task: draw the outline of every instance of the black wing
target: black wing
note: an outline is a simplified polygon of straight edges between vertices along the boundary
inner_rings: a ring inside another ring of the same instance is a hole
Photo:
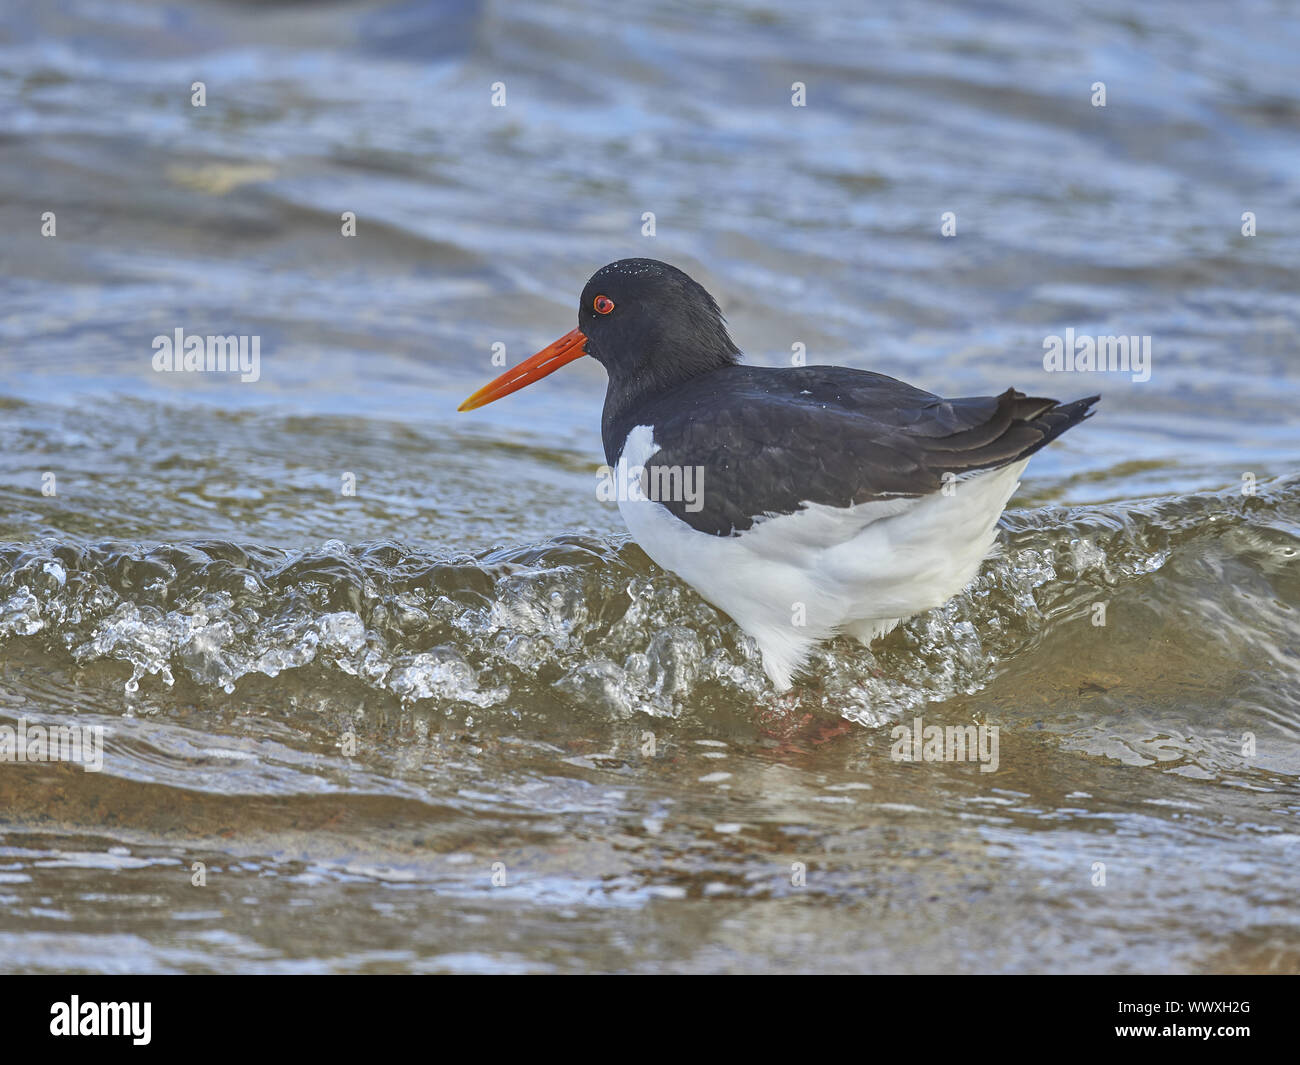
[[[635,424],[652,424],[658,450],[646,465],[702,468],[701,509],[687,510],[687,500],[661,500],[671,513],[697,530],[717,535],[734,535],[749,529],[761,515],[794,513],[809,502],[841,507],[883,499],[920,496],[940,490],[944,475],[994,468],[1025,458],[1089,416],[1097,395],[1062,405],[1052,399],[1029,397],[1011,388],[998,396],[945,399],[881,374],[838,367],[766,368],[733,366],[693,379],[638,411]],[[611,426],[606,443],[620,447],[633,424]]]

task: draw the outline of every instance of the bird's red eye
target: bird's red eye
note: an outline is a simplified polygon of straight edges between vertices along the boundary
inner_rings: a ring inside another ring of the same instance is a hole
[[[614,308],[614,303],[611,299],[604,295],[598,295],[593,302],[593,308],[598,314],[605,315],[609,314]]]

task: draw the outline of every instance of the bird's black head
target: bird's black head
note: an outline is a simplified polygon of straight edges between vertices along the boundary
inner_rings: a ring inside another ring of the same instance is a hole
[[[492,402],[547,375],[585,353],[601,363],[610,377],[605,406],[605,422],[630,410],[639,401],[660,394],[691,378],[738,362],[739,350],[730,338],[717,303],[705,289],[678,268],[653,259],[625,259],[608,264],[593,275],[584,288],[579,304],[577,328],[473,394],[459,407],[464,411]]]
[[[682,270],[654,259],[625,259],[608,264],[593,275],[584,288],[578,307],[578,328],[587,338],[586,353],[601,363],[609,374],[611,389],[653,395],[697,375],[737,361],[740,352],[730,337],[715,299]]]

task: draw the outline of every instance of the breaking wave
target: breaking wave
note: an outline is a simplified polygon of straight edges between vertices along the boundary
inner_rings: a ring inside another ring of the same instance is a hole
[[[622,718],[637,714],[673,717],[726,706],[744,710],[780,704],[830,711],[867,725],[879,724],[931,701],[979,691],[1003,668],[1063,626],[1096,624],[1095,605],[1145,596],[1153,576],[1181,557],[1188,564],[1169,577],[1184,594],[1182,610],[1225,615],[1186,629],[1203,637],[1209,624],[1275,659],[1294,655],[1297,633],[1291,612],[1277,605],[1263,620],[1249,606],[1270,595],[1269,581],[1294,577],[1300,513],[1300,479],[1289,478],[1261,486],[1255,497],[1223,492],[1120,504],[1010,512],[1004,517],[999,549],[971,586],[944,606],[915,618],[869,649],[843,639],[821,646],[793,694],[778,698],[770,689],[754,645],[736,626],[624,538],[563,536],[535,544],[460,556],[385,540],[350,545],[334,540],[297,552],[209,539],[182,543],[0,544],[0,641],[34,641],[50,654],[79,663],[121,662],[125,692],[186,680],[232,693],[243,677],[312,669],[328,679],[345,675],[410,705],[486,712],[526,703]],[[1256,595],[1218,601],[1199,593],[1202,580],[1222,580],[1226,560],[1263,586]],[[1269,632],[1285,614],[1290,630]]]

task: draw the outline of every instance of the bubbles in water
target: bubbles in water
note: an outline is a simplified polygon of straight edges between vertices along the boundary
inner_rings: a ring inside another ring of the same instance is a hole
[[[25,585],[0,606],[0,635],[30,636],[38,632],[45,626],[40,614],[39,600]]]
[[[561,704],[614,720],[638,714],[676,717],[707,704],[731,703],[744,714],[778,705],[752,640],[673,576],[653,567],[627,542],[567,536],[553,541],[453,560],[387,543],[353,548],[331,539],[318,552],[290,553],[213,541],[180,545],[0,546],[0,639],[39,638],[78,661],[118,660],[131,667],[124,688],[132,693],[150,678],[171,686],[175,669],[196,684],[232,691],[243,676],[307,669],[347,676],[409,704],[483,709]],[[1211,530],[1223,549],[1266,569],[1282,567],[1295,539],[1281,515],[1300,488],[1282,481],[1224,520],[1232,501],[1209,495],[1108,507],[1012,512],[1005,517],[1001,547],[966,591],[866,648],[845,638],[818,647],[796,695],[801,708],[830,710],[870,726],[899,717],[931,701],[980,690],[1011,660],[1042,641],[1056,624],[1084,616],[1093,603],[1169,564],[1180,543]]]

